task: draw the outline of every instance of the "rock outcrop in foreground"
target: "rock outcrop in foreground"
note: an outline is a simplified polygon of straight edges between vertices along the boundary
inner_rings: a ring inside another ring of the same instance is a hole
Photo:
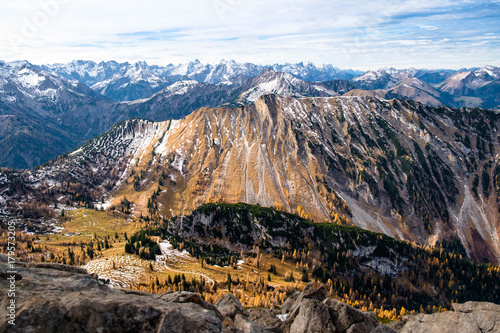
[[[9,317],[3,315],[0,321],[0,332],[171,332],[272,332],[276,333],[329,332],[367,333],[412,332],[438,333],[455,332],[500,332],[500,305],[481,303],[454,304],[454,311],[431,315],[407,316],[404,321],[386,326],[379,324],[374,314],[360,311],[348,305],[333,299],[329,299],[323,285],[314,282],[307,285],[303,291],[292,296],[282,306],[281,313],[267,309],[244,309],[236,297],[228,293],[214,305],[207,303],[196,293],[180,292],[158,295],[110,288],[96,280],[96,276],[88,275],[84,269],[56,264],[32,264],[20,263],[16,265],[15,288],[16,311],[15,326],[8,324]],[[0,285],[2,309],[6,309],[10,301],[8,294],[11,283],[5,256],[0,254]]]
[[[408,316],[399,324],[401,333],[431,333],[435,332],[442,333],[457,333],[455,332],[480,333],[492,332],[500,333],[500,305],[490,303],[476,302],[468,302],[464,304],[451,304],[454,311],[450,311],[428,315],[421,314],[414,316]]]
[[[102,284],[82,269],[56,264],[17,266],[18,278],[16,285],[16,314],[15,327],[6,322],[9,318],[3,315],[0,321],[0,332],[34,332],[41,333],[66,332],[70,333],[87,332],[220,332],[222,328],[222,317],[217,309],[197,295],[187,295],[183,294],[164,299],[160,296],[146,293],[112,289]],[[8,300],[7,292],[10,282],[1,274],[0,285],[2,309],[6,309]],[[8,271],[3,262],[1,273]]]

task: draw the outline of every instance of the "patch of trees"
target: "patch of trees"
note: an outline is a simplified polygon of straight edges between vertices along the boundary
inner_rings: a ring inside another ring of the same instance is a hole
[[[140,258],[150,260],[155,260],[156,255],[161,255],[161,251],[159,245],[156,240],[149,235],[147,231],[143,230],[134,234],[130,237],[128,241],[125,245],[125,252],[131,254],[137,254]]]

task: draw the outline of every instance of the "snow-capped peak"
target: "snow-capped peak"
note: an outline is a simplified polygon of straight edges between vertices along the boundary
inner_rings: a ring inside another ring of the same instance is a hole
[[[242,91],[237,101],[243,103],[255,102],[260,96],[267,94],[275,94],[283,96],[303,97],[310,96],[333,96],[337,94],[322,87],[318,86],[312,83],[301,80],[288,73],[275,71],[271,68],[268,68],[260,75],[250,80],[239,89]]]
[[[387,74],[392,75],[398,74],[400,71],[392,67],[385,67],[378,71],[381,71]]]

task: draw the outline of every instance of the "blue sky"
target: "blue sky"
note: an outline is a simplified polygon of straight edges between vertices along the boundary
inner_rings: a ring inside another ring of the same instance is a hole
[[[214,63],[224,59],[263,64],[310,61],[318,65],[329,64],[342,68],[373,69],[388,66],[399,68],[415,67],[422,68],[457,68],[482,66],[488,64],[500,66],[500,1],[473,1],[469,0],[447,1],[412,0],[404,1],[388,0],[384,1],[288,0],[265,1],[261,0],[193,0],[175,1],[145,0],[140,2],[125,0],[24,0],[14,1],[0,0],[0,60],[26,60],[38,64],[70,61],[74,59],[132,61],[144,60],[151,64],[181,63],[197,59],[206,63]]]

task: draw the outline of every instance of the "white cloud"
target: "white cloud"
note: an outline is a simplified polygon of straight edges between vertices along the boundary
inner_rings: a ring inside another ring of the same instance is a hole
[[[216,62],[222,58],[261,63],[311,61],[318,63],[331,63],[339,67],[374,68],[399,63],[405,66],[463,67],[488,63],[499,65],[499,46],[495,40],[500,31],[494,19],[481,18],[481,24],[474,24],[475,9],[484,16],[484,9],[474,7],[478,2],[497,10],[497,2],[485,1],[470,2],[466,1],[397,0],[369,1],[353,0],[348,2],[320,0],[277,0],[272,2],[260,0],[186,0],[179,2],[152,0],[139,2],[127,0],[45,0],[35,1],[0,2],[0,50],[5,60],[26,59],[35,63],[48,63],[81,59],[130,61],[143,60],[159,64],[188,61],[198,57],[201,61]],[[484,52],[470,52],[465,38],[477,38],[475,48]]]
[[[418,26],[422,29],[431,30],[429,31],[435,30],[439,29],[438,28],[434,26],[428,25],[420,25]]]

